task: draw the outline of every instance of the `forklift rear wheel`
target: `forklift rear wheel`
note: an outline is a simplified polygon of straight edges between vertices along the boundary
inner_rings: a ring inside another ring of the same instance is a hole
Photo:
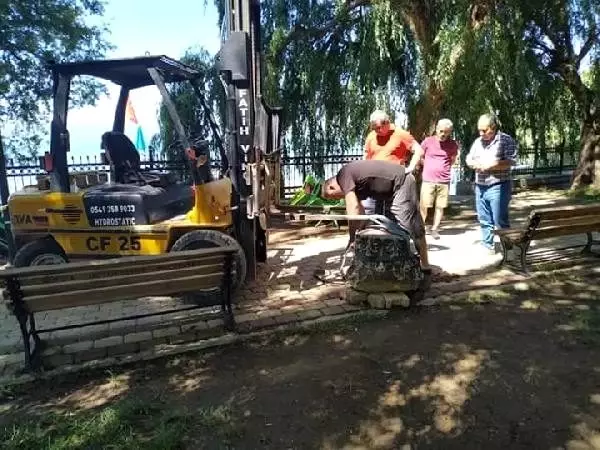
[[[240,244],[231,236],[215,230],[195,230],[186,233],[176,240],[170,251],[179,251],[221,247],[222,246],[234,246],[238,249],[234,256],[232,288],[232,294],[236,292],[243,284],[246,278],[247,264],[245,254]],[[221,289],[210,289],[194,294],[185,295],[184,299],[200,305],[204,305],[208,306],[221,303],[217,299]]]
[[[52,239],[40,239],[28,243],[23,246],[16,252],[13,263],[14,267],[21,267],[63,264],[68,262],[68,259],[62,248]]]

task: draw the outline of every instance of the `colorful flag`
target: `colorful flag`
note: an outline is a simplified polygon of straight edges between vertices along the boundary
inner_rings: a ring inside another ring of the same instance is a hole
[[[138,123],[133,106],[131,100],[130,96],[127,101],[126,110],[126,118],[127,118],[132,122],[137,125]]]
[[[135,145],[137,150],[146,150],[146,145],[141,126],[138,126],[136,137],[136,141]]]
[[[135,146],[137,150],[146,150],[146,145],[142,129],[138,122],[130,97],[129,97],[127,101],[126,110],[126,118],[133,123],[137,125],[137,129]]]

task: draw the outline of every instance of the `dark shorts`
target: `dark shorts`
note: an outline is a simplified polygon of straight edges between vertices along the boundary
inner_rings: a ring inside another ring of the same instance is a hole
[[[395,192],[390,209],[392,215],[398,224],[409,231],[412,238],[416,240],[422,238],[425,234],[425,227],[419,209],[419,203],[416,180],[412,174],[408,174],[402,186]]]

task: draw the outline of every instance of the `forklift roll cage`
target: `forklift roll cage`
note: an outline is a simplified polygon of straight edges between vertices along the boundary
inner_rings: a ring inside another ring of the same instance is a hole
[[[70,149],[69,134],[67,123],[71,83],[74,76],[85,75],[106,80],[120,86],[120,92],[116,107],[112,131],[123,133],[124,129],[127,100],[131,90],[147,86],[154,85],[158,88],[184,150],[190,147],[189,137],[183,126],[172,99],[166,87],[168,83],[189,82],[197,96],[207,117],[221,155],[222,169],[228,166],[226,154],[217,124],[211,111],[202,96],[200,83],[203,73],[169,57],[162,55],[121,59],[60,63],[49,64],[53,80],[53,117],[51,125],[50,154],[51,162],[49,170],[53,184],[62,192],[70,192],[67,155]],[[189,165],[192,176],[196,173]]]

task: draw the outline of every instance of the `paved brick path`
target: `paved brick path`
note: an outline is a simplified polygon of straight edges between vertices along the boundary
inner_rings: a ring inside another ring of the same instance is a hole
[[[360,309],[346,304],[342,299],[343,284],[337,275],[342,252],[348,240],[345,233],[331,232],[320,234],[313,227],[300,230],[287,230],[274,233],[268,263],[262,266],[257,280],[247,284],[237,297],[236,320],[242,330],[258,328],[332,316]],[[173,312],[167,316],[154,316],[49,333],[46,337],[50,344],[44,360],[55,366],[75,364],[90,360],[153,350],[187,342],[191,342],[221,334],[221,321],[218,315],[207,315],[206,310]],[[497,263],[500,256],[491,256],[481,251],[476,243],[479,238],[478,226],[471,221],[450,222],[438,241],[429,239],[431,263],[456,279],[465,278]],[[186,307],[179,299],[149,297],[141,299],[98,306],[75,308],[36,315],[38,329],[51,328],[69,324],[121,318],[172,308]],[[3,304],[0,308],[0,376],[10,376],[22,363],[22,342],[16,321]],[[513,205],[517,208],[530,204],[537,195],[537,203],[551,203],[553,199],[534,193],[528,197],[517,198]],[[329,282],[324,283],[314,278],[315,269],[324,269]],[[532,250],[555,247],[557,243],[551,240],[533,245]],[[584,236],[561,241],[561,246],[585,243]],[[439,295],[439,285],[432,290]]]

